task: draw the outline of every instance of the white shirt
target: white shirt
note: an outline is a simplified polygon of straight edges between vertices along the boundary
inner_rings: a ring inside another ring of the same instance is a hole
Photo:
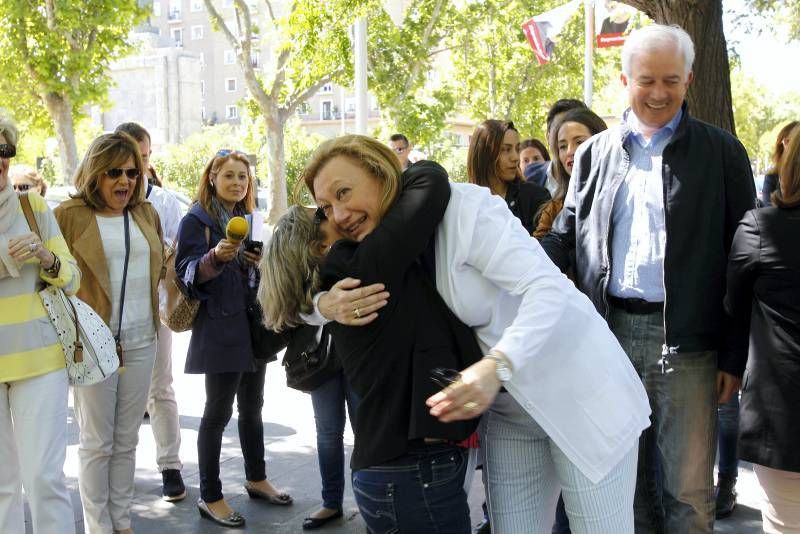
[[[159,215],[164,240],[166,247],[173,247],[177,239],[178,230],[182,217],[180,203],[171,192],[160,187],[153,185],[148,198]]]
[[[494,348],[507,356],[514,370],[513,378],[504,386],[577,467],[593,482],[598,482],[635,446],[642,430],[649,426],[650,407],[644,387],[624,351],[590,301],[554,266],[536,240],[531,238],[499,197],[492,196],[487,188],[453,182],[451,198],[444,217],[436,232],[436,287],[447,304],[462,321],[473,328],[485,353]]]
[[[150,251],[148,242],[132,217],[130,217],[130,248],[122,326],[121,341],[124,350],[141,348],[153,342],[156,336],[153,324],[151,296],[150,269]],[[112,303],[111,308],[110,329],[116,336],[119,326],[119,309],[125,258],[125,233],[123,216],[108,217],[96,216],[110,278]]]

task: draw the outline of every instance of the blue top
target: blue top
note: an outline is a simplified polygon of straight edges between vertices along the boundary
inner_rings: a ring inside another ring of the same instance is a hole
[[[630,157],[630,166],[624,180],[617,191],[612,211],[611,273],[607,294],[622,298],[638,298],[653,302],[663,302],[665,298],[663,275],[664,254],[666,243],[666,231],[664,211],[664,185],[662,173],[662,156],[664,148],[669,144],[683,115],[682,109],[664,126],[656,131],[649,140],[641,133],[642,128],[636,115],[630,109],[622,116],[631,131],[624,142],[624,146]]]

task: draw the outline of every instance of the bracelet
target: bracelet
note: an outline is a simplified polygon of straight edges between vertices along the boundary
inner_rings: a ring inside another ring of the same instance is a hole
[[[51,252],[54,259],[53,263],[50,268],[43,269],[47,274],[53,277],[57,276],[60,270],[61,262],[58,256]]]

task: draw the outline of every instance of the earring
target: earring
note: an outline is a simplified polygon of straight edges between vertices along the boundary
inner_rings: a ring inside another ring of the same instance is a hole
[[[213,181],[210,181],[210,185],[213,189],[214,185]]]

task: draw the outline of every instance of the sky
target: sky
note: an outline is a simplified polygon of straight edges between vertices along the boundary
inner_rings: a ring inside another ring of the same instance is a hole
[[[740,56],[743,72],[755,77],[762,85],[774,91],[780,93],[791,90],[800,91],[800,69],[795,66],[800,53],[800,42],[787,43],[785,31],[766,22],[759,21],[756,26],[765,30],[760,35],[756,32],[747,32],[745,28],[734,24],[733,17],[737,14],[747,15],[749,10],[745,8],[743,0],[723,0],[723,6],[725,10],[725,31],[729,47],[733,46]]]

